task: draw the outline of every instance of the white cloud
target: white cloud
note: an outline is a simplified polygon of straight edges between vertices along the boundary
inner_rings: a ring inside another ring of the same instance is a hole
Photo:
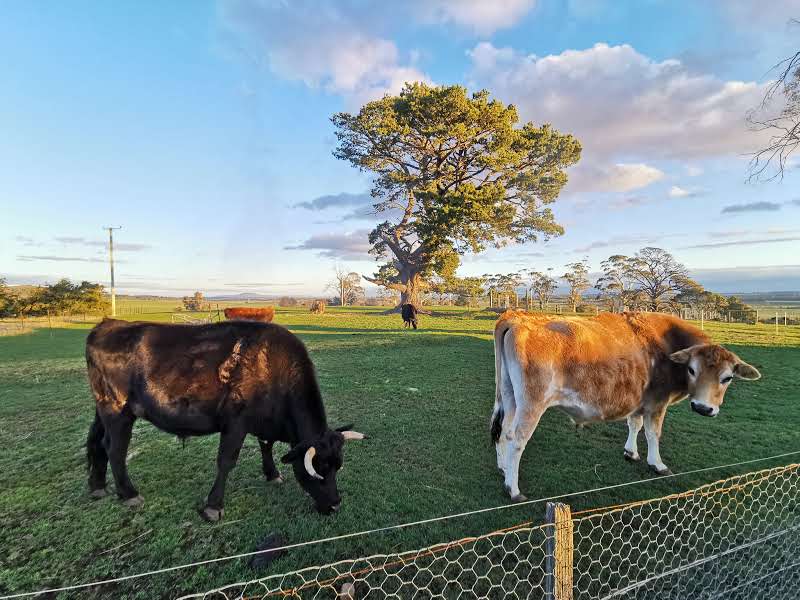
[[[750,151],[759,144],[753,132],[749,130],[745,121],[746,112],[760,102],[765,88],[753,82],[725,81],[710,75],[697,75],[690,72],[677,60],[654,61],[628,45],[612,46],[600,43],[586,50],[566,50],[560,54],[541,57],[521,54],[509,48],[498,48],[484,41],[470,51],[473,85],[490,89],[503,101],[516,103],[523,119],[551,123],[559,130],[574,133],[585,146],[585,157],[596,161],[599,157],[636,155],[650,159],[693,159],[712,156],[735,155]]]
[[[629,164],[621,163],[604,166],[590,166],[580,165],[570,177],[569,191],[627,192],[643,188],[663,178],[665,174],[657,168],[641,163]]]
[[[800,18],[800,5],[797,0],[770,0],[766,2],[759,0],[714,0],[714,4],[739,27],[745,27],[753,29],[767,27],[772,34],[779,33],[781,29],[787,30],[790,20]]]
[[[668,193],[669,197],[674,198],[688,198],[697,197],[703,194],[703,190],[696,188],[687,188],[675,185],[673,185],[670,189]]]
[[[692,177],[696,177],[701,175],[704,173],[704,169],[700,167],[692,166],[691,165],[686,167],[686,172],[688,176]]]
[[[684,198],[689,196],[692,194],[688,190],[679,186],[672,186],[669,191],[669,196],[675,198]]]
[[[613,248],[615,249],[620,246],[645,245],[650,245],[658,242],[666,238],[681,236],[683,234],[656,234],[626,235],[619,235],[595,241],[587,245],[574,249],[574,253],[585,253],[596,249]]]
[[[335,258],[350,260],[370,260],[369,251],[371,247],[368,241],[369,230],[364,229],[343,233],[326,233],[313,235],[301,243],[294,245],[285,246],[285,250],[317,250],[320,257]]]
[[[426,75],[417,69],[410,60],[404,62],[395,43],[372,33],[369,14],[359,16],[347,3],[314,2],[307,0],[297,0],[290,3],[276,2],[257,2],[253,0],[230,0],[222,5],[223,21],[248,43],[260,62],[264,59],[272,71],[284,79],[302,82],[306,85],[344,96],[353,107],[379,97],[386,93],[398,93],[406,81],[428,81]]]
[[[471,29],[480,35],[488,35],[499,29],[510,27],[515,24],[536,6],[536,0],[416,0],[415,12],[419,21],[425,24],[445,24],[450,23]]]

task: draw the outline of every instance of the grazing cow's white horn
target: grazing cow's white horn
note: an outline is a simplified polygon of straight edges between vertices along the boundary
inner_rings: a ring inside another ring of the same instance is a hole
[[[355,431],[342,431],[341,433],[345,440],[361,440],[365,439],[365,435],[359,432]]]
[[[304,456],[304,466],[309,475],[314,478],[319,480],[323,480],[324,478],[318,474],[315,470],[313,466],[312,461],[316,453],[316,449],[312,445],[306,452]]]

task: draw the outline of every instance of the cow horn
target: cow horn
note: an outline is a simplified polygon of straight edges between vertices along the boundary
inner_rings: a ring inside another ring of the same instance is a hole
[[[314,468],[312,463],[313,459],[316,454],[316,450],[313,446],[309,447],[304,456],[304,466],[309,475],[313,478],[320,480],[325,479],[317,473]]]
[[[365,439],[365,435],[359,432],[355,431],[348,430],[340,432],[345,440],[361,440]]]

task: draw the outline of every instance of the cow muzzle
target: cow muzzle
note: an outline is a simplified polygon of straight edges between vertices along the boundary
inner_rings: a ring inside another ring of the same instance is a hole
[[[709,406],[703,403],[692,400],[690,404],[692,410],[697,413],[703,416],[712,417],[718,416],[717,415],[720,410],[716,407]]]
[[[320,514],[325,515],[330,515],[339,511],[341,505],[340,501],[336,503],[331,505],[320,506],[322,505],[317,505],[317,510]]]

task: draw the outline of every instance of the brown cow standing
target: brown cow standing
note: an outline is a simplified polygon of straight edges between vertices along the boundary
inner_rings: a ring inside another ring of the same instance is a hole
[[[691,409],[704,416],[717,416],[727,385],[735,377],[751,380],[760,378],[759,372],[726,349],[712,343],[702,331],[676,317],[653,313],[602,314],[593,318],[559,318],[508,311],[497,320],[495,331],[496,398],[491,423],[491,434],[496,447],[498,467],[504,475],[506,488],[514,501],[524,500],[518,486],[518,473],[520,458],[543,413],[550,407],[558,407],[567,412],[576,423],[628,419],[629,434],[624,453],[628,460],[639,460],[637,444],[638,433],[644,426],[648,447],[647,463],[660,475],[671,473],[660,457],[659,443],[664,415],[669,405],[691,397]]]
[[[274,308],[270,306],[266,307],[233,307],[225,308],[224,314],[227,320],[244,320],[268,323],[273,321],[274,315]]]

